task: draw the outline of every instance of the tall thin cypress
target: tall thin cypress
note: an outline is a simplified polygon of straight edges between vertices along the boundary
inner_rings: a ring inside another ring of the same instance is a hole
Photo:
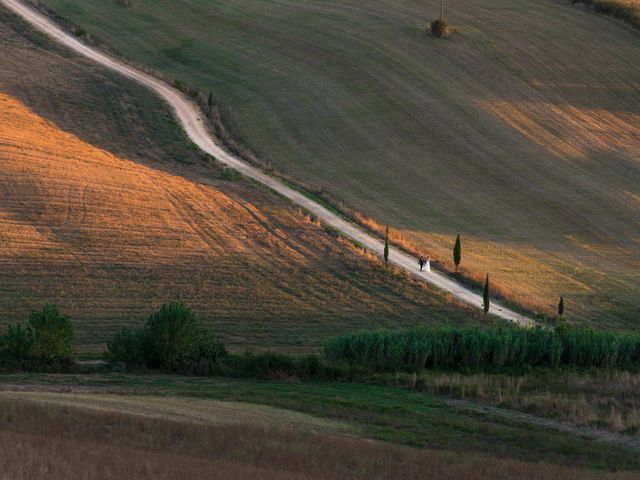
[[[490,306],[490,302],[489,283],[489,273],[488,275],[487,273],[484,287],[483,298],[483,309],[485,314],[487,314],[489,310]]]
[[[209,114],[210,116],[212,112],[213,100],[213,95],[212,91],[210,91],[207,102],[208,106]]]
[[[385,240],[383,256],[384,256],[385,265],[388,265],[389,251],[389,229],[387,225],[385,235]]]
[[[558,308],[558,314],[561,318],[563,316],[564,310],[564,301],[563,296],[561,296],[559,301]]]
[[[459,265],[461,261],[461,247],[460,234],[458,234],[455,243],[453,251],[453,256],[456,272],[458,269]]]

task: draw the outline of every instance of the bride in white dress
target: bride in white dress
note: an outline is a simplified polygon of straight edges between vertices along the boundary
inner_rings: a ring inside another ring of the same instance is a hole
[[[430,262],[430,256],[429,256],[426,258],[424,270],[427,272],[429,272],[431,271]]]

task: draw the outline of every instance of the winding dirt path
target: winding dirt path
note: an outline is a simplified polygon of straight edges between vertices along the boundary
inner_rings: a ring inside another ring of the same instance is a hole
[[[201,149],[229,167],[265,185],[307,210],[325,223],[368,249],[381,255],[383,251],[383,241],[367,232],[362,228],[340,216],[288,186],[280,180],[270,176],[259,169],[228,153],[215,143],[202,118],[202,113],[185,95],[157,79],[84,44],[70,34],[64,31],[50,19],[18,0],[0,0],[3,5],[21,17],[35,28],[59,43],[107,68],[115,71],[152,90],[170,105],[189,138]],[[429,272],[418,272],[417,259],[397,249],[391,249],[389,256],[390,263],[410,272],[417,278],[450,293],[457,299],[478,308],[482,308],[482,297],[442,273],[433,270]],[[494,315],[523,326],[534,326],[537,322],[510,309],[492,300],[490,312]]]

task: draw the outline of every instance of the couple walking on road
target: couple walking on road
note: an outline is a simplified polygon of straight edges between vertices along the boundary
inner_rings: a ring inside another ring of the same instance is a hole
[[[418,263],[420,268],[421,273],[423,270],[427,272],[431,272],[430,261],[430,256],[429,256],[425,258],[424,256],[420,256]]]

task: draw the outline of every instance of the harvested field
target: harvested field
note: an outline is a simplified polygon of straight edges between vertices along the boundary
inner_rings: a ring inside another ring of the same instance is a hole
[[[447,19],[456,32],[446,41],[427,36],[424,24],[439,13],[439,2],[374,0],[331,3],[316,1],[138,1],[126,9],[111,2],[82,2],[78,0],[46,0],[39,2],[89,33],[90,38],[138,64],[206,91],[212,91],[230,131],[263,162],[386,225],[451,268],[451,248],[457,232],[463,239],[463,273],[478,280],[490,271],[494,287],[510,299],[537,312],[552,315],[560,295],[564,295],[568,320],[593,327],[636,328],[640,317],[640,35],[617,22],[565,3],[543,0],[464,0],[447,8]]]
[[[271,193],[225,173],[192,150],[164,106],[149,93],[51,44],[0,8],[0,50],[3,59],[0,86],[0,323],[24,322],[31,310],[52,301],[71,317],[76,333],[76,346],[85,350],[101,349],[108,336],[121,326],[139,324],[163,303],[175,299],[188,303],[206,324],[214,327],[232,348],[264,348],[309,351],[337,332],[378,325],[404,325],[433,320],[464,321],[472,317],[468,310],[449,303],[446,296],[387,271],[348,243],[337,241],[312,220]]]

